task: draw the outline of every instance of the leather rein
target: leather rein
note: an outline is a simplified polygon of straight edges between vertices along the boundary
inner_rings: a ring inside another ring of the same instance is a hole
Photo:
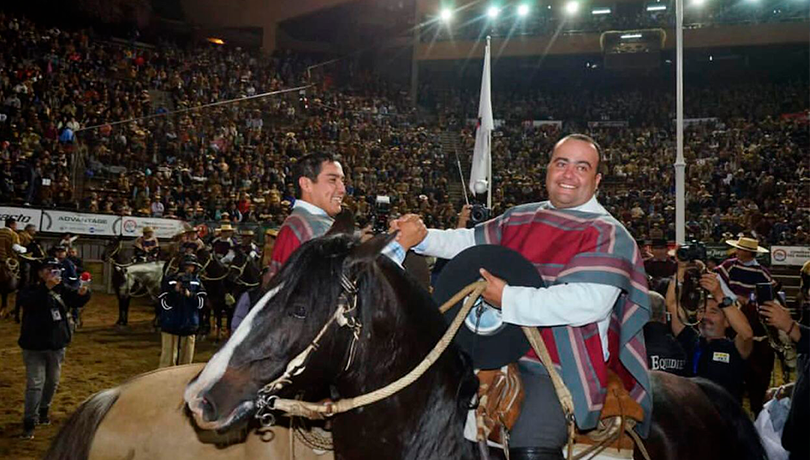
[[[337,324],[341,330],[345,328],[351,333],[351,339],[343,372],[348,370],[353,362],[362,327],[357,317],[357,285],[343,273],[341,277],[342,292],[339,296],[336,310],[309,345],[299,354],[289,362],[283,374],[260,389],[257,394],[257,411],[255,416],[263,426],[273,426],[276,420],[273,411],[282,412],[289,416],[296,416],[311,419],[322,419],[355,409],[387,398],[407,387],[421,376],[435,363],[450,344],[477,299],[486,288],[486,281],[478,281],[467,286],[444,304],[440,310],[445,311],[472,292],[462,308],[437,344],[421,362],[407,374],[395,381],[374,391],[359,396],[333,401],[315,403],[292,399],[284,399],[277,396],[278,392],[292,383],[293,378],[304,372],[314,352],[318,350],[323,337],[333,324]]]

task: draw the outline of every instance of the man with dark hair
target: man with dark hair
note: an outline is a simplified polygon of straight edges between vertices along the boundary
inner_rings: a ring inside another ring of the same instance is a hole
[[[645,270],[650,280],[650,288],[655,291],[663,295],[665,294],[668,284],[668,279],[677,273],[677,263],[675,259],[668,255],[668,248],[667,241],[662,238],[653,238],[651,246],[653,256],[645,261]]]
[[[622,376],[622,383],[644,410],[645,422],[638,429],[646,437],[652,401],[642,329],[649,317],[649,298],[644,269],[639,250],[630,234],[597,200],[595,195],[601,180],[599,147],[589,136],[571,135],[559,140],[552,151],[545,180],[549,201],[520,205],[507,210],[504,214],[471,229],[429,230],[417,215],[407,215],[393,222],[392,228],[400,231],[397,240],[404,250],[412,248],[418,253],[450,259],[465,249],[478,244],[498,244],[517,251],[534,265],[550,286],[541,288],[512,286],[482,268],[480,272],[489,284],[482,296],[490,305],[501,308],[503,322],[517,325],[541,327],[542,337],[573,398],[576,424],[583,430],[594,428],[598,422],[605,396],[609,369]],[[566,420],[547,370],[531,351],[518,361],[518,365],[527,389],[522,412],[510,434],[510,457],[517,460],[563,459],[561,451],[567,440]]]
[[[647,349],[647,357],[650,370],[658,370],[685,377],[691,375],[686,367],[687,357],[683,348],[672,334],[667,323],[667,311],[665,298],[657,292],[650,290],[650,320],[644,327],[645,344]]]
[[[741,310],[737,299],[726,295],[717,277],[713,274],[704,274],[700,280],[700,285],[711,297],[707,299],[705,308],[697,330],[684,324],[680,319],[675,286],[684,279],[685,264],[680,264],[676,277],[671,281],[667,292],[666,303],[671,319],[670,325],[673,333],[686,352],[687,356],[687,368],[693,375],[711,380],[724,388],[738,401],[742,401],[743,383],[743,376],[745,369],[745,362],[751,354],[754,342],[751,326]],[[727,337],[727,330],[730,326],[736,334],[733,340]]]
[[[314,153],[300,158],[293,169],[293,181],[296,191],[296,198],[291,214],[286,218],[279,231],[273,250],[269,272],[266,276],[271,277],[275,274],[294,251],[302,244],[311,239],[325,234],[331,226],[335,217],[341,210],[342,202],[346,192],[342,165],[331,155],[322,153]]]
[[[280,269],[293,252],[305,242],[325,234],[333,224],[335,216],[340,213],[342,201],[346,193],[342,166],[333,156],[323,153],[313,153],[300,158],[293,168],[293,177],[296,193],[296,199],[291,213],[285,220],[278,232],[273,235],[275,240],[269,264],[264,271],[259,292],[265,287],[269,281]],[[248,297],[248,293],[244,293],[237,302],[231,325],[234,332],[247,315],[253,303]]]

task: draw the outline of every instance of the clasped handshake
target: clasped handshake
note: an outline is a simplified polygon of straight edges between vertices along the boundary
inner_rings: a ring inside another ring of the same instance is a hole
[[[423,241],[428,234],[428,230],[420,217],[414,214],[407,214],[390,222],[389,232],[399,231],[396,240],[406,252]],[[492,306],[500,308],[502,304],[503,289],[508,285],[504,280],[493,275],[483,268],[480,268],[479,272],[484,280],[488,281],[488,286],[486,290],[482,295],[485,301]]]

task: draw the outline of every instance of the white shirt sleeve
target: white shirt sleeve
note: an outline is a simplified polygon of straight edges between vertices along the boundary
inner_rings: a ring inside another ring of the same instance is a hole
[[[609,317],[621,290],[614,286],[592,283],[570,283],[541,288],[508,286],[504,288],[502,300],[502,317],[505,322],[523,326],[557,326],[564,325],[579,326],[603,321]]]
[[[720,275],[720,274],[716,273],[715,275],[717,280],[718,280],[721,288],[726,296],[735,299],[738,297],[728,286]],[[721,299],[717,299],[719,302],[723,300]]]
[[[447,259],[451,259],[464,250],[475,245],[475,238],[474,229],[459,229],[445,230],[429,229],[428,234],[423,241],[412,249],[419,254]]]

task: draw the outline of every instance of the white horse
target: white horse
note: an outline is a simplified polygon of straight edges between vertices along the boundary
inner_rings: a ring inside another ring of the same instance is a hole
[[[164,263],[160,261],[139,263],[124,267],[120,266],[116,266],[116,270],[121,270],[125,281],[118,288],[120,296],[133,297],[137,297],[147,294],[156,302],[160,293],[162,280],[164,275],[163,270]],[[133,291],[137,282],[138,287]]]

